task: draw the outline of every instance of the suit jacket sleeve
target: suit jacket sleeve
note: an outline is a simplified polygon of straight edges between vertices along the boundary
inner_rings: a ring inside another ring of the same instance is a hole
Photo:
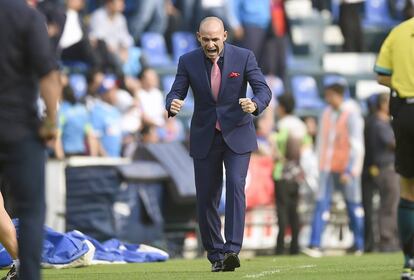
[[[189,86],[189,79],[188,74],[185,68],[182,57],[180,57],[178,64],[177,72],[176,75],[175,80],[169,93],[167,94],[166,99],[166,109],[168,113],[168,117],[172,117],[176,115],[170,112],[171,103],[173,99],[177,99],[184,100],[187,95]]]
[[[257,116],[267,107],[270,101],[272,96],[271,92],[259,67],[258,66],[256,59],[253,53],[250,51],[247,60],[246,69],[247,79],[249,83],[252,88],[254,96],[252,99],[257,105],[257,110],[253,114]]]

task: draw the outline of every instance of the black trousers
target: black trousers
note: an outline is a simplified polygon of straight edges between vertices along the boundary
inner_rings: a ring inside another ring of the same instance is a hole
[[[286,229],[290,226],[292,239],[291,237],[290,251],[289,249],[290,254],[297,254],[299,251],[298,241],[299,229],[299,218],[297,208],[298,208],[299,190],[299,185],[297,182],[282,180],[275,181],[276,210],[277,214],[279,231],[278,233],[275,254],[283,254],[285,247],[284,240]]]
[[[339,24],[340,28],[344,37],[343,51],[348,52],[359,52],[363,51],[363,38],[361,20],[361,16],[360,16],[362,5],[361,3],[343,3],[340,5]]]
[[[19,279],[26,280],[36,280],[41,279],[40,272],[41,253],[43,246],[43,230],[45,215],[45,179],[44,181],[46,154],[45,148],[40,139],[34,136],[15,142],[0,142],[0,171],[4,177],[10,184],[10,195],[12,195],[16,203],[16,215],[19,220],[19,228],[18,245],[20,264]]]

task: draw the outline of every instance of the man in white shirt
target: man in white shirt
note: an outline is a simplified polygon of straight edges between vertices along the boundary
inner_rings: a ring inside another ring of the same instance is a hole
[[[125,7],[124,0],[106,0],[105,5],[92,13],[90,21],[90,35],[91,39],[99,39],[104,41],[108,47],[109,50],[124,62],[128,59],[128,50],[133,44],[133,37],[129,34],[125,17],[122,13]]]
[[[158,74],[152,68],[148,68],[143,70],[140,76],[142,89],[137,92],[137,98],[140,102],[143,114],[143,118],[144,122],[160,127],[165,125],[164,95],[159,88],[159,81]]]

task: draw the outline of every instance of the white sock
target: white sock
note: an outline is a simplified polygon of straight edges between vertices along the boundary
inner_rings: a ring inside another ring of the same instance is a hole
[[[12,265],[16,267],[17,271],[20,265],[20,263],[19,259],[15,259],[12,261]]]

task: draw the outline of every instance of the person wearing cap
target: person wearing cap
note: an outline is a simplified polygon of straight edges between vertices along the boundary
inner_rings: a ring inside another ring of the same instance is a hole
[[[313,257],[318,257],[322,256],[321,245],[321,239],[324,227],[329,218],[329,214],[333,191],[336,189],[342,193],[346,204],[350,227],[354,235],[354,244],[352,249],[357,255],[362,254],[364,247],[364,212],[362,206],[361,188],[360,179],[363,163],[364,152],[363,119],[360,110],[352,100],[345,101],[344,96],[345,88],[342,83],[334,82],[335,83],[325,85],[325,98],[328,104],[322,114],[319,124],[319,131],[317,139],[317,150],[319,162],[319,188],[317,194],[312,225],[312,229],[309,247],[304,249],[304,253]]]
[[[90,119],[90,115],[85,105],[81,103],[79,99],[85,94],[83,93],[76,93],[77,81],[69,79],[68,83],[66,77],[62,75],[62,85],[65,81],[67,83],[63,89],[62,101],[60,104],[58,114],[58,135],[55,147],[55,157],[62,160],[64,157],[88,155],[95,156],[97,155],[97,143],[93,133],[92,127]]]
[[[115,75],[106,74],[97,90],[97,93],[100,98],[94,105],[91,111],[91,121],[95,136],[99,141],[99,154],[103,156],[117,157],[121,157],[122,139],[122,117],[121,113],[116,106],[118,100],[117,97],[118,90],[117,81]]]
[[[10,184],[10,195],[16,199],[16,216],[19,220],[18,253],[20,260],[20,266],[17,270],[14,266],[5,279],[40,280],[40,270],[41,255],[43,242],[43,228],[45,217],[45,175],[46,152],[45,145],[53,147],[57,132],[56,125],[56,110],[61,88],[54,52],[50,44],[44,18],[39,12],[22,0],[14,1],[0,0],[0,71],[1,75],[0,84],[0,171]],[[40,120],[37,105],[39,90],[46,107],[46,116]]]
[[[398,212],[398,224],[400,236],[400,241],[405,259],[401,279],[412,279],[414,276],[414,172],[414,129],[412,122],[414,115],[414,81],[412,77],[414,70],[414,56],[413,58],[414,47],[413,43],[414,37],[414,17],[401,23],[393,29],[382,44],[374,69],[377,74],[377,79],[379,83],[388,87],[391,89],[390,105],[390,113],[392,117],[392,125],[396,139],[395,156],[395,169],[400,175],[400,198]]]

